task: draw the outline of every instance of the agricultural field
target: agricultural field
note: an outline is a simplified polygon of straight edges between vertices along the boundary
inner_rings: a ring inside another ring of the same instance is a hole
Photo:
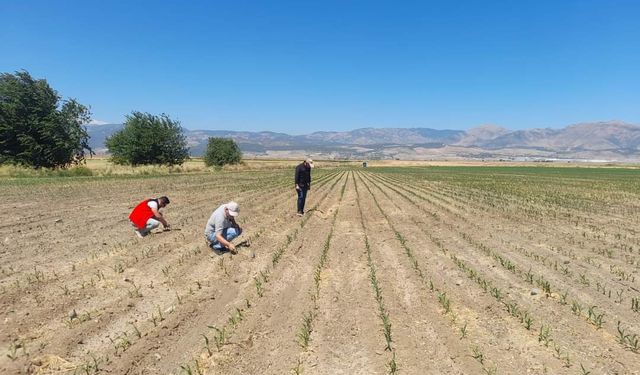
[[[292,168],[188,173],[184,174],[0,179],[0,352],[0,373],[5,374],[556,374],[640,374],[640,170],[631,168],[582,168],[539,166],[444,166],[359,168],[335,166],[315,169],[305,217],[296,217]],[[237,254],[216,255],[205,246],[203,228],[213,209],[232,198],[241,204],[239,221],[245,232],[236,242],[246,241]],[[136,238],[126,216],[141,199],[168,194],[172,202],[164,211],[174,230]]]

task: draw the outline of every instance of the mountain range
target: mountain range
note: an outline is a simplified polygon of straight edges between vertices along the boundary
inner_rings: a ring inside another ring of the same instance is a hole
[[[485,125],[466,130],[439,130],[427,128],[363,128],[341,132],[320,131],[304,135],[291,135],[267,131],[259,132],[217,130],[184,130],[192,156],[203,155],[209,137],[226,137],[233,138],[247,157],[298,158],[310,156],[320,159],[390,159],[413,160],[471,159],[548,160],[586,160],[640,162],[640,126],[617,121],[606,121],[571,125],[560,129],[540,128],[514,131],[493,125]],[[122,128],[123,124],[103,124],[99,125],[87,125],[91,147],[98,155],[107,153],[104,143],[107,137]]]

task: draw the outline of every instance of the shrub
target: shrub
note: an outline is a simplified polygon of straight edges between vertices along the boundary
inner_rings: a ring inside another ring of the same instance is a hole
[[[115,163],[135,166],[140,165],[157,164],[170,166],[175,165],[180,165],[189,158],[187,143],[179,122],[171,119],[165,113],[157,116],[151,114],[135,111],[128,115],[123,129],[107,138],[106,145],[111,155],[111,160]]]
[[[238,146],[234,140],[229,138],[225,138],[209,137],[208,143],[204,159],[206,166],[222,166],[228,164],[237,164],[241,162],[242,154]]]

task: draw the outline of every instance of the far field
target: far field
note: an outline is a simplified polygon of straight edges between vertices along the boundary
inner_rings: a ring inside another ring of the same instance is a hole
[[[292,162],[255,170],[178,173],[162,175],[119,174],[88,177],[0,178],[0,373],[5,374],[390,374],[640,374],[640,168],[524,166],[404,166],[364,168],[338,163],[317,163],[304,217],[296,218]],[[249,240],[237,255],[212,253],[204,243],[203,228],[213,209],[232,198],[241,204],[240,222],[246,232],[237,241]],[[137,239],[126,215],[141,199],[167,194],[172,202],[164,211],[175,230]]]

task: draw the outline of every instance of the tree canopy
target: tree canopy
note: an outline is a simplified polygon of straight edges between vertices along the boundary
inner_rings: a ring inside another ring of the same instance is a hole
[[[65,167],[83,162],[87,151],[92,154],[88,141],[89,136],[84,125],[91,120],[90,109],[71,98],[62,102],[57,92],[43,79],[34,79],[26,70],[13,73],[0,73],[0,164],[16,164],[41,168],[50,168]]]
[[[179,121],[173,120],[164,114],[158,116],[143,112],[133,111],[126,119],[123,129],[107,138],[106,145],[111,155],[111,159],[115,164],[138,165],[154,164],[167,165],[181,165],[189,156],[187,142]]]
[[[207,148],[204,159],[207,166],[222,166],[226,164],[237,164],[241,162],[242,156],[240,149],[234,140],[230,138],[210,137],[208,141]]]

